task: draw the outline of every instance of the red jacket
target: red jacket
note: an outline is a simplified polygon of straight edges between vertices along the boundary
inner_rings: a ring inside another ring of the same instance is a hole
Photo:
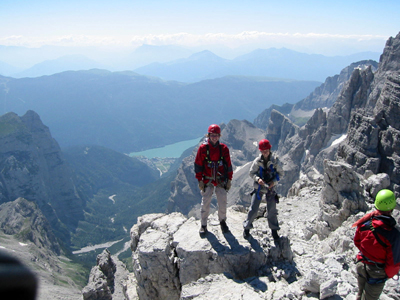
[[[372,216],[366,221],[358,224],[354,239],[354,243],[360,251],[356,258],[363,261],[368,264],[379,263],[385,265],[385,271],[388,278],[391,278],[399,272],[400,268],[400,231],[395,227],[396,221],[390,216],[378,214],[374,211],[365,217]],[[370,230],[372,225],[374,230]]]
[[[221,177],[225,175],[228,180],[232,180],[233,171],[228,147],[224,144],[219,142],[215,145],[212,145],[207,139],[204,143],[200,145],[195,160],[194,166],[197,180],[199,181],[203,180],[206,185],[211,179],[212,184],[215,186],[222,182]],[[207,157],[207,144],[209,150],[209,154]],[[225,161],[226,169],[225,169],[223,160]]]

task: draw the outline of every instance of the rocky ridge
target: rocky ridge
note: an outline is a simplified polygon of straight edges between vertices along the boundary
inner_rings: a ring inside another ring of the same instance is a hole
[[[355,69],[341,91],[336,101],[328,111],[317,109],[305,126],[299,127],[294,124],[286,117],[276,111],[272,111],[269,125],[267,129],[267,137],[271,136],[271,140],[278,143],[277,151],[285,165],[284,170],[289,176],[281,190],[285,195],[293,184],[304,173],[311,181],[320,180],[324,171],[324,160],[342,160],[357,168],[358,172],[363,175],[367,171],[376,174],[380,172],[389,174],[392,182],[390,187],[398,193],[398,179],[393,171],[397,169],[396,163],[393,157],[397,157],[399,152],[393,137],[399,130],[396,114],[397,110],[396,106],[399,100],[398,87],[398,69],[394,71],[393,66],[381,58],[397,56],[389,52],[399,52],[398,42],[399,34],[394,41],[389,40],[381,57],[378,69],[374,74],[370,66],[363,70]],[[375,102],[375,108],[371,111],[370,106]],[[382,149],[389,149],[385,153]],[[374,100],[378,94],[379,98]],[[393,117],[388,118],[387,114]]]
[[[316,109],[321,108],[325,110],[329,109],[336,101],[340,93],[344,86],[350,78],[354,70],[366,70],[369,66],[374,73],[377,69],[378,63],[372,60],[367,60],[354,63],[343,69],[340,74],[329,77],[307,97],[295,104],[285,104],[281,106],[277,106],[275,105],[263,111],[253,122],[257,127],[264,129],[268,127],[270,117],[273,109],[277,110],[284,115],[289,117],[290,120],[294,121],[298,118],[310,118],[314,113]]]

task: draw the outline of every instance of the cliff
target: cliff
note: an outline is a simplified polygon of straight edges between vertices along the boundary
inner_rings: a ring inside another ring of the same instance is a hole
[[[327,78],[324,83],[319,86],[308,96],[295,104],[285,104],[281,106],[274,105],[264,111],[254,119],[254,124],[258,127],[264,129],[268,127],[271,112],[275,109],[284,115],[289,117],[290,120],[300,126],[304,125],[304,121],[310,118],[314,114],[315,110],[321,108],[327,111],[335,103],[340,93],[351,76],[354,70],[364,70],[370,67],[373,72],[377,71],[378,66],[377,62],[370,60],[355,62],[345,68],[338,74]]]
[[[69,236],[76,228],[79,220],[83,218],[83,210],[84,204],[77,194],[72,180],[70,171],[65,162],[58,143],[53,139],[48,128],[41,121],[39,116],[34,111],[28,111],[24,116],[20,117],[13,113],[8,113],[0,117],[0,204],[22,197],[35,202],[54,228],[57,235],[65,241],[69,241]]]

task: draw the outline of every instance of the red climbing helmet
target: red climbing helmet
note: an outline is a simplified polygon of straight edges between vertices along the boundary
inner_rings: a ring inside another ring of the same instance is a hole
[[[259,150],[261,151],[271,149],[272,146],[271,146],[270,142],[266,139],[262,139],[261,141],[260,139],[259,146]]]
[[[208,133],[212,133],[219,134],[221,133],[221,130],[219,126],[215,124],[211,124],[213,125],[210,125],[208,129]]]

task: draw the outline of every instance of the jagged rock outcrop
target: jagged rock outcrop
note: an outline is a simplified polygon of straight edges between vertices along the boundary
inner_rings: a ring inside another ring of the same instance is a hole
[[[375,61],[371,60],[366,60],[353,63],[347,67],[342,70],[339,75],[335,75],[331,77],[328,77],[324,83],[313,91],[308,97],[302,100],[295,104],[292,110],[291,115],[296,116],[296,111],[301,110],[305,112],[314,110],[318,108],[330,108],[336,101],[341,91],[346,83],[350,78],[355,70],[364,70],[370,67],[374,72],[377,68],[379,64]]]
[[[394,189],[397,196],[400,195],[400,176],[398,170],[400,170],[399,155],[400,157],[400,146],[399,142],[400,132],[400,64],[397,59],[400,55],[400,32],[394,39],[390,38],[386,45],[380,61],[378,70],[370,87],[372,91],[368,97],[365,111],[358,110],[352,114],[347,134],[347,138],[340,146],[338,152],[338,158],[354,166],[358,173],[364,174],[367,170],[373,173],[386,173],[389,175],[391,182],[390,188]]]
[[[241,166],[254,159],[258,153],[258,141],[265,137],[265,132],[255,126],[247,121],[231,120],[227,125],[221,124],[221,142],[227,144],[230,150],[231,159],[235,172],[237,167]],[[171,195],[169,199],[168,212],[179,211],[186,215],[195,215],[199,209],[198,205],[201,203],[201,195],[198,188],[198,183],[194,171],[194,162],[198,147],[193,150],[191,155],[184,159],[171,186]],[[237,178],[235,174],[233,178],[232,188],[228,195],[228,200],[231,205],[241,200],[239,195],[243,194],[242,183],[242,178]],[[215,207],[215,203],[211,204]]]
[[[400,33],[395,37],[390,37],[386,43],[384,50],[380,58],[379,64],[379,68],[375,74],[375,79],[371,86],[371,92],[368,98],[368,102],[366,106],[367,112],[372,112],[377,102],[383,88],[386,82],[386,78],[391,76],[399,72],[400,68]]]
[[[397,63],[389,63],[387,57],[397,57],[396,51],[400,52],[398,38],[389,40],[375,74],[371,65],[364,68],[355,68],[348,80],[344,85],[335,102],[329,110],[317,109],[304,127],[298,128],[293,124],[289,125],[290,120],[277,112],[271,113],[271,120],[267,130],[267,138],[279,139],[278,153],[286,165],[284,170],[291,176],[286,178],[286,184],[282,190],[283,194],[287,193],[295,181],[301,178],[302,174],[313,180],[320,180],[324,171],[324,160],[342,160],[357,168],[357,172],[361,174],[368,170],[374,173],[389,173],[394,185],[398,185],[395,173],[397,169],[396,160],[396,141],[398,126],[398,102],[399,96],[398,77],[396,69]],[[368,108],[379,93],[380,96],[372,113],[368,113]],[[283,128],[291,128],[291,135],[277,134]],[[391,149],[385,152],[380,149]]]
[[[354,70],[358,70],[360,71],[369,68],[374,72],[378,68],[378,63],[372,60],[367,60],[363,61],[355,62],[342,70],[339,75],[335,75],[326,79],[325,82],[315,89],[309,96],[295,104],[285,104],[280,107],[275,105],[263,111],[260,115],[256,117],[253,123],[258,127],[264,129],[268,127],[271,114],[273,109],[288,117],[292,121],[297,122],[297,119],[305,119],[311,117],[314,113],[315,110],[320,108],[326,110],[332,107],[332,105],[336,102],[339,95],[347,81],[350,79]]]
[[[17,235],[23,241],[30,241],[35,244],[38,248],[45,249],[53,252],[59,256],[61,253],[61,249],[57,240],[47,219],[46,219],[38,208],[36,203],[22,198],[19,198],[14,201],[0,204],[0,230],[6,234],[11,235]]]
[[[89,276],[88,285],[82,290],[83,300],[119,300],[126,299],[124,295],[125,289],[124,285],[128,277],[128,272],[123,264],[116,258],[111,256],[111,254],[107,248],[102,253],[97,256],[97,265],[92,268]]]
[[[254,119],[253,124],[258,127],[264,130],[268,127],[268,125],[272,111],[272,110],[276,110],[280,112],[280,113],[284,115],[288,115],[291,111],[294,105],[295,104],[293,104],[286,103],[282,105],[283,106],[273,105],[263,111]]]
[[[42,123],[39,116],[34,111],[28,111],[24,116],[20,117],[13,113],[8,113],[0,117],[0,203],[9,202],[21,197],[36,203],[54,228],[57,235],[62,236],[64,240],[68,240],[69,232],[75,229],[79,221],[83,216],[83,204],[76,192],[71,178],[71,174],[63,158],[60,148],[57,143],[51,136],[49,129]]]
[[[318,216],[319,221],[317,231],[320,238],[322,239],[328,236],[329,232],[333,231],[340,227],[351,215],[355,215],[360,211],[366,211],[368,208],[366,201],[370,198],[362,182],[362,178],[360,175],[353,171],[351,166],[343,163],[326,160],[324,162],[324,188],[322,192],[322,196],[319,203],[320,208],[319,217]]]
[[[288,238],[283,236],[279,243],[275,245],[269,231],[264,230],[265,222],[261,228],[256,223],[253,237],[246,241],[242,236],[242,222],[246,216],[242,206],[231,206],[228,211],[228,225],[231,231],[222,235],[216,214],[211,215],[209,221],[209,231],[203,238],[198,235],[199,221],[192,218],[188,219],[179,213],[146,215],[138,218],[138,223],[132,227],[131,234],[135,276],[137,281],[137,293],[140,299],[179,299],[184,287],[211,274],[222,274],[235,280],[242,280],[255,276],[266,276],[272,272],[273,264],[281,262],[285,264],[287,269],[294,269],[291,263],[293,257]],[[286,275],[295,279],[296,275],[293,270]]]

